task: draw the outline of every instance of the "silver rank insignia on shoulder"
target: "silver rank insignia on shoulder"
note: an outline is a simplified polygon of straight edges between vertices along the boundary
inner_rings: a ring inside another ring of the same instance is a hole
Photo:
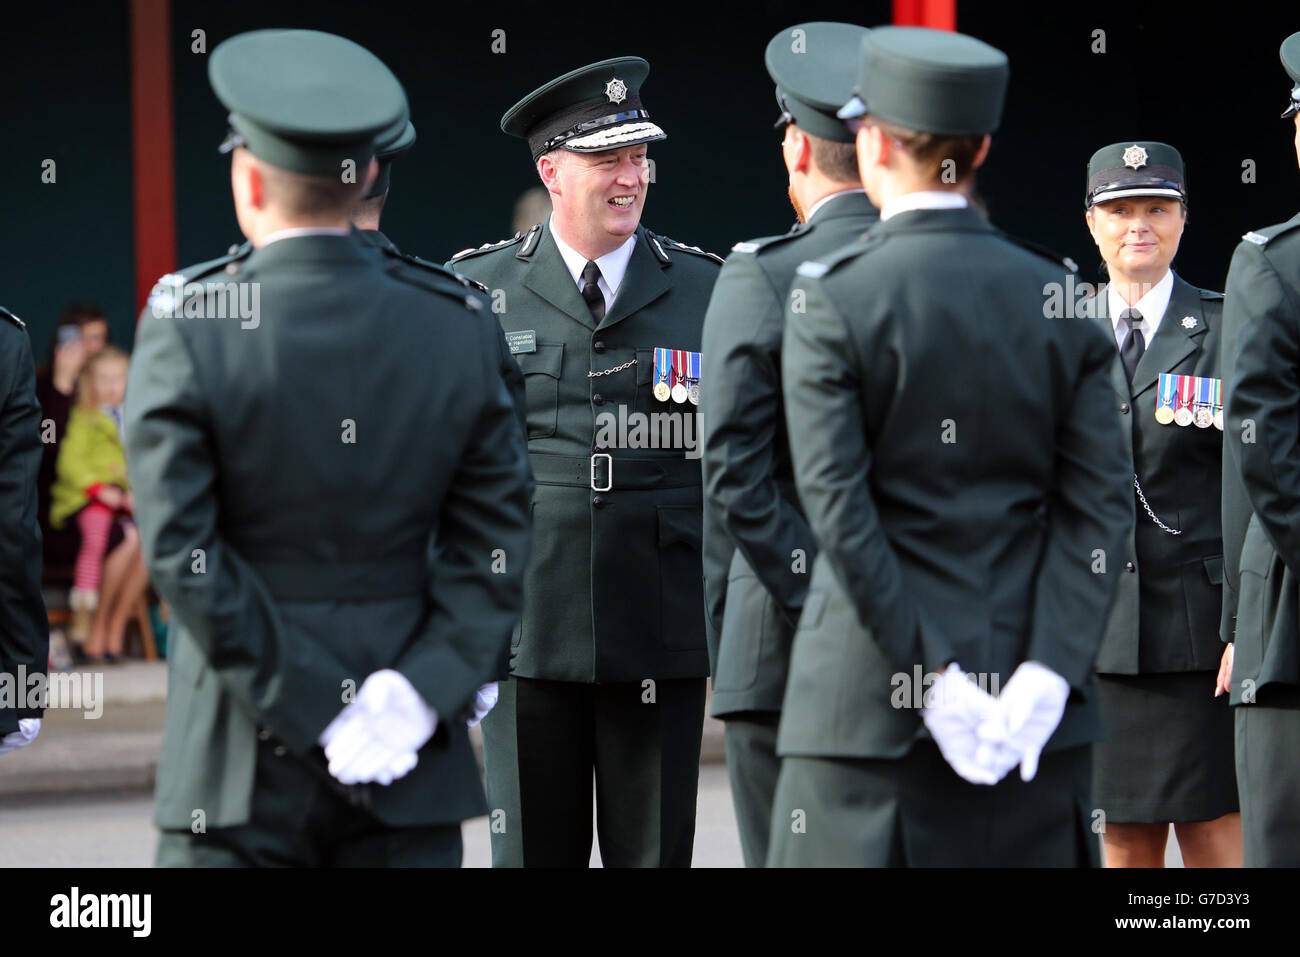
[[[1147,150],[1135,144],[1124,150],[1123,157],[1124,166],[1137,169],[1147,164],[1148,160]]]
[[[756,251],[760,248],[759,244],[752,242],[737,242],[732,248],[732,252],[751,253]]]
[[[613,78],[605,85],[605,93],[610,102],[616,104],[623,102],[626,98],[627,90],[625,83],[621,79]]]
[[[823,263],[812,261],[805,261],[799,265],[796,271],[798,275],[813,278],[820,278],[826,274],[829,270],[829,266]]]
[[[1181,320],[1183,328],[1190,330],[1195,328],[1199,322],[1195,317],[1188,315]]]
[[[1243,240],[1257,245],[1262,246],[1268,243],[1269,237],[1254,231],[1249,231],[1241,237]]]

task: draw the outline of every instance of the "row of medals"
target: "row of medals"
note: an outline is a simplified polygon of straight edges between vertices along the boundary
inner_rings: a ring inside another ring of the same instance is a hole
[[[1200,428],[1207,428],[1213,425],[1222,432],[1224,427],[1222,406],[1213,406],[1202,403],[1187,405],[1180,403],[1177,410],[1167,405],[1157,405],[1154,416],[1160,424],[1167,425],[1172,422],[1182,427],[1194,425]]]
[[[678,403],[684,403],[689,399],[690,403],[698,406],[700,399],[700,388],[697,380],[690,380],[683,377],[670,388],[668,384],[667,378],[662,378],[654,385],[653,394],[658,401],[665,402],[671,399]]]

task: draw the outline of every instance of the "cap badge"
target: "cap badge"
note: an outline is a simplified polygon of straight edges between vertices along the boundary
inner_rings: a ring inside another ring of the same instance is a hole
[[[627,88],[625,83],[621,79],[613,78],[605,86],[605,94],[611,103],[618,104],[624,101],[627,95]]]
[[[1123,157],[1124,166],[1137,169],[1147,164],[1148,160],[1148,155],[1145,149],[1137,145],[1132,145],[1124,150]]]
[[[1196,327],[1198,323],[1197,319],[1191,315],[1183,317],[1182,322],[1182,326],[1186,329],[1190,330]]]

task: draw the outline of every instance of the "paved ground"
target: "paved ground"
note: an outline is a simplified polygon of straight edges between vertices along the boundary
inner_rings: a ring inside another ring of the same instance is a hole
[[[151,865],[156,834],[150,822],[151,794],[133,792],[101,795],[78,795],[33,801],[26,798],[0,798],[0,867],[147,867]],[[742,861],[724,766],[706,765],[701,770],[695,855],[696,866],[739,867]],[[464,864],[468,867],[489,867],[491,860],[487,817],[469,820],[463,827],[465,849]],[[599,853],[593,849],[592,863],[599,865]]]

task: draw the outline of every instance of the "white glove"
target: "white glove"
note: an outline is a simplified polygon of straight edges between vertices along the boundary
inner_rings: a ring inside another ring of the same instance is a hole
[[[390,668],[372,673],[362,684],[354,701],[347,705],[321,735],[319,740],[325,751],[331,774],[343,784],[372,783],[388,784],[409,772],[417,763],[417,752],[432,736],[437,726],[437,712],[427,704],[404,676]]]
[[[970,783],[992,785],[1001,780],[1020,760],[1020,755],[1008,746],[1004,723],[999,714],[999,702],[969,679],[959,666],[953,664],[942,673],[926,695],[933,703],[922,711],[922,717],[944,758],[957,774]]]
[[[1026,661],[1019,666],[1003,690],[998,700],[1008,742],[1013,749],[1021,755],[1020,770],[1022,781],[1029,782],[1035,777],[1043,748],[1060,723],[1069,694],[1069,684],[1064,678],[1038,662]]]
[[[36,738],[40,730],[41,724],[41,718],[20,718],[18,722],[18,730],[5,735],[0,740],[0,755],[26,747]]]
[[[499,685],[494,681],[479,688],[476,693],[475,700],[472,706],[474,714],[472,718],[468,720],[467,726],[472,728],[481,722],[497,703],[499,699]]]

